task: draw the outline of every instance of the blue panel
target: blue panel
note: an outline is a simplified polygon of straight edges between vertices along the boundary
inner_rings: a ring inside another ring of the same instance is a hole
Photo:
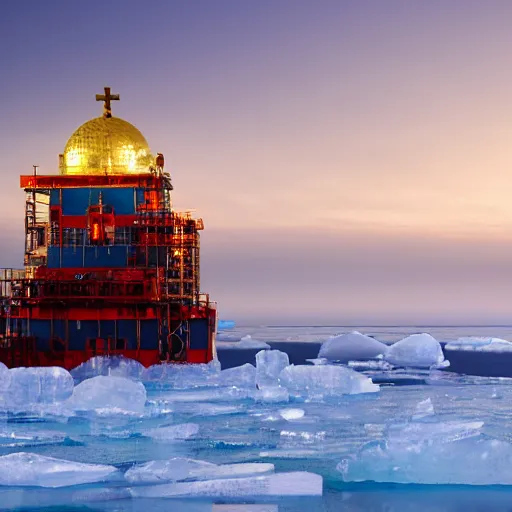
[[[189,322],[190,328],[190,349],[208,349],[208,319],[194,319]]]
[[[81,245],[76,247],[62,247],[62,260],[61,264],[63,268],[78,268],[83,267],[83,249]]]
[[[140,320],[141,329],[140,327],[141,339],[141,349],[152,349],[154,350],[158,348],[158,320]]]
[[[48,247],[47,258],[47,267],[50,268],[60,268],[60,247],[53,246],[49,246],[51,247]]]
[[[145,196],[144,189],[142,188],[137,188],[136,191],[136,205],[139,206],[142,204],[145,204]]]
[[[96,247],[90,246],[86,247],[85,267],[90,268],[112,268],[127,267],[127,262],[128,246],[100,246]]]
[[[60,206],[60,189],[51,189],[50,192],[50,205],[53,206]]]
[[[117,330],[118,338],[124,338],[127,342],[127,350],[137,350],[136,329],[136,320],[119,320],[117,323]]]
[[[116,215],[126,215],[135,213],[134,196],[134,189],[130,188],[109,188],[107,189],[102,189],[102,200],[104,204],[112,206]]]
[[[48,320],[31,320],[30,325],[30,334],[36,337],[36,347],[38,351],[45,351],[49,350],[49,343],[51,326],[51,322]]]
[[[62,207],[63,215],[85,215],[89,206],[98,204],[101,191],[103,204],[112,206],[114,210],[115,214],[123,215],[135,213],[134,196],[134,188],[79,188],[77,189],[62,189]],[[142,190],[142,201],[144,195]]]
[[[63,215],[85,215],[90,204],[97,204],[98,202],[99,193],[98,189],[82,188],[77,189],[62,189],[62,211]]]
[[[104,320],[100,321],[100,332],[101,338],[105,339],[106,340],[107,340],[109,336],[111,339],[115,339],[116,329],[114,320]]]
[[[98,338],[98,325],[97,321],[89,320],[81,320],[79,321],[69,320],[69,343],[68,345],[70,350],[85,350],[87,338]]]

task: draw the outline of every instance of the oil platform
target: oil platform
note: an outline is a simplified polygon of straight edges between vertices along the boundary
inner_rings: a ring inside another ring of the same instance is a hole
[[[146,139],[134,125],[112,115],[111,102],[120,98],[105,87],[104,95],[96,95],[96,100],[104,102],[103,116],[87,121],[72,134],[59,158],[59,175],[39,175],[35,166],[32,174],[20,176],[20,184],[26,195],[25,220],[25,270],[3,269],[0,276],[0,360],[9,367],[28,366],[58,366],[71,369],[94,356],[120,355],[137,360],[146,366],[164,362],[187,363],[206,363],[215,358],[216,304],[200,291],[200,254],[199,233],[203,228],[203,220],[173,210],[171,199],[172,186],[170,174],[164,171],[164,155],[152,156]]]

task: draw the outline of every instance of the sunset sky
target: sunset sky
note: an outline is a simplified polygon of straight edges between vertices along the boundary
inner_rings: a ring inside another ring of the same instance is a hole
[[[0,3],[0,226],[3,234],[0,266],[21,266],[23,247],[23,197],[18,178],[38,163],[41,173],[57,173],[58,156],[72,132],[85,121],[102,113],[93,96],[109,84],[122,100],[113,104],[113,114],[138,126],[155,152],[163,152],[175,186],[175,207],[193,210],[206,221],[202,242],[202,288],[218,300],[222,318],[233,318],[241,323],[396,324],[512,324],[512,2],[459,0],[351,0],[263,0],[31,1]]]

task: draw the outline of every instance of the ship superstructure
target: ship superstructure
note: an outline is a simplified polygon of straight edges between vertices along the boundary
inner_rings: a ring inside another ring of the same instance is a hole
[[[145,139],[138,129],[126,121],[112,116],[111,101],[120,98],[105,87],[105,94],[95,98],[104,102],[103,116],[88,121],[74,132],[59,159],[60,175],[39,175],[36,167],[32,174],[21,176],[20,183],[26,194],[25,231],[25,270],[4,269],[0,281],[0,360],[10,367],[58,365],[70,369],[96,355],[122,355],[139,361],[146,366],[162,362],[207,363],[215,356],[214,336],[216,324],[216,308],[207,295],[200,292],[200,254],[199,233],[203,228],[203,220],[173,210],[171,199],[172,186],[170,174],[164,171],[164,158],[161,153],[154,158]]]

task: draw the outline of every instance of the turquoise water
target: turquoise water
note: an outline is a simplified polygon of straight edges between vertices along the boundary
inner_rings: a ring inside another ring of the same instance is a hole
[[[476,452],[480,440],[507,443],[511,442],[512,398],[512,383],[509,379],[456,377],[437,373],[426,384],[410,386],[383,386],[379,393],[332,397],[321,400],[298,397],[287,403],[261,403],[243,395],[233,396],[221,389],[178,386],[147,385],[148,403],[142,416],[119,414],[103,416],[95,414],[61,415],[58,410],[40,408],[29,413],[4,413],[0,423],[0,455],[23,451],[79,462],[116,465],[120,474],[110,482],[54,489],[0,487],[0,510],[49,510],[170,511],[243,511],[248,512],[317,511],[485,511],[512,510],[512,487],[505,485],[430,485],[360,482],[346,482],[338,467],[341,462],[356,457],[362,446],[384,441],[390,429],[416,422],[441,425],[442,435],[428,433],[426,441],[436,445],[446,443],[443,425],[463,424],[456,428],[457,439],[449,441]],[[118,499],[114,491],[128,486],[121,475],[135,464],[173,457],[185,457],[221,464],[251,462],[269,462],[275,464],[275,472],[306,471],[323,476],[323,496],[307,498],[226,498],[213,500],[181,499]],[[394,341],[412,332],[427,331],[443,341],[469,335],[485,335],[512,339],[512,328],[415,328],[358,328],[385,341]],[[243,327],[232,331],[234,335],[248,335],[263,341],[321,341],[329,335],[348,330],[342,327],[294,328]],[[151,429],[184,424],[198,425],[197,433],[186,439],[158,441],[147,434]],[[481,474],[497,471],[504,475],[511,472],[506,460],[481,457]],[[286,420],[281,411],[291,408],[300,409],[305,412],[301,418]],[[452,476],[463,475],[463,468],[458,467],[458,451],[454,451]],[[465,425],[482,421],[475,436],[467,434]],[[431,468],[420,469],[419,474],[432,474]],[[460,442],[459,429],[466,437]]]

